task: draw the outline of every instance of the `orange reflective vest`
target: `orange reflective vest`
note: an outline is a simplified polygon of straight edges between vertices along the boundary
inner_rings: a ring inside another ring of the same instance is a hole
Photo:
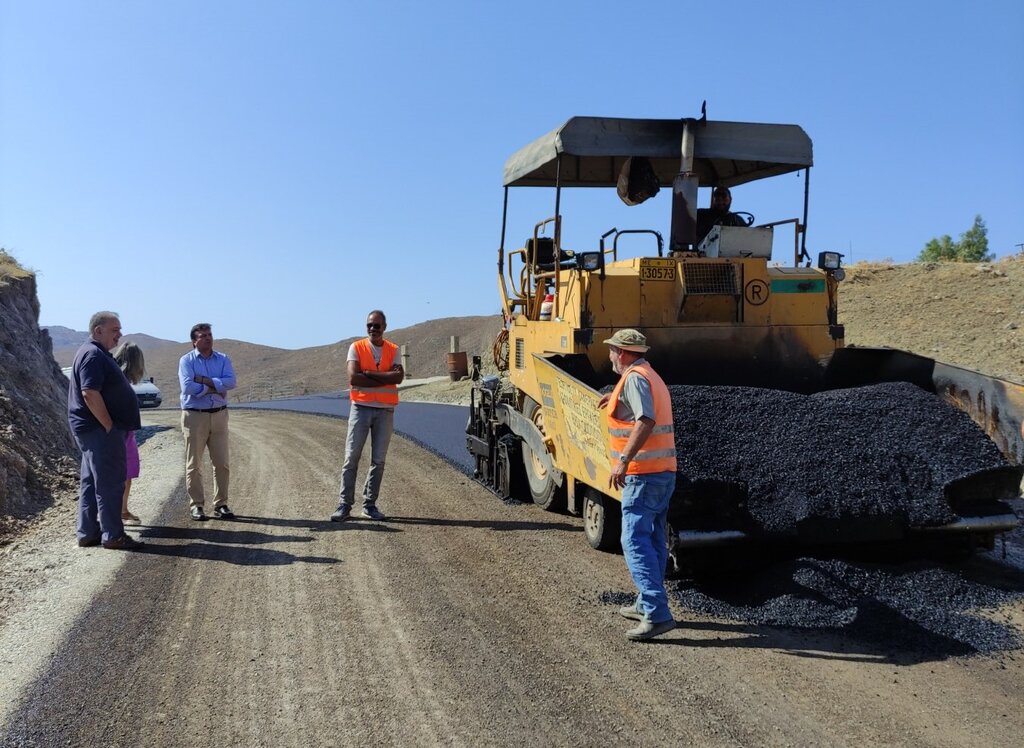
[[[677,468],[671,397],[667,387],[659,375],[644,361],[628,368],[620,378],[607,403],[610,454],[612,469],[619,462],[635,425],[635,421],[624,421],[613,418],[627,376],[634,373],[645,378],[650,385],[655,412],[655,425],[653,431],[627,466],[626,474],[643,474],[665,472],[676,472]]]
[[[358,341],[354,344],[361,371],[391,371],[398,349],[397,345],[386,340],[383,341],[383,349],[379,366],[374,359],[371,342],[366,338]],[[390,407],[396,406],[399,401],[397,384],[384,384],[374,387],[358,387],[350,384],[350,398],[353,403],[362,404],[378,404]]]

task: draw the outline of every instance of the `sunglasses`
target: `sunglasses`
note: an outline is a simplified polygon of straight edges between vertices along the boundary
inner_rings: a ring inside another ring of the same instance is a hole
[[[382,326],[381,323],[367,323],[366,325],[367,329],[381,329]]]

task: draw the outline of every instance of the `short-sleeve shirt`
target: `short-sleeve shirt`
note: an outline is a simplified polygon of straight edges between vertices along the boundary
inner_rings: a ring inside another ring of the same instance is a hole
[[[375,345],[371,342],[370,347],[371,353],[376,364],[379,366],[382,358],[384,347]],[[377,402],[362,402],[355,404],[359,407],[370,407],[384,409],[393,410],[395,406]],[[359,358],[355,343],[352,343],[348,351],[347,361],[354,361],[358,362]]]
[[[68,421],[72,432],[80,434],[102,427],[85,403],[81,390],[94,390],[100,393],[115,428],[130,431],[137,431],[141,426],[137,395],[111,354],[96,342],[91,340],[83,344],[76,353],[69,382],[68,401]]]
[[[379,367],[382,357],[384,347],[375,345],[371,341],[370,349],[375,362]],[[347,356],[347,361],[354,361],[358,362],[359,358],[355,343],[350,345]]]
[[[647,417],[655,421],[654,405],[649,382],[644,376],[635,373],[631,373],[626,376],[613,417],[623,421],[635,421],[642,417]],[[645,359],[638,359],[635,363],[642,363]]]

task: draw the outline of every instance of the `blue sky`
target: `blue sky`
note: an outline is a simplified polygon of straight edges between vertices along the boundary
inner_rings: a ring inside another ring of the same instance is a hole
[[[366,311],[382,306],[393,329],[440,317],[498,312],[495,271],[501,219],[503,163],[512,152],[575,115],[676,118],[698,115],[706,98],[710,119],[801,124],[814,141],[808,248],[846,252],[849,260],[911,261],[931,237],[962,234],[981,213],[996,256],[1014,254],[1024,239],[1024,5],[1018,2],[631,2],[405,2],[166,0],[68,2],[0,0],[0,245],[38,274],[41,323],[85,329],[90,313],[103,308],[120,312],[125,330],[184,341],[194,321],[212,321],[216,335],[286,348],[327,344],[362,332]],[[564,246],[588,250],[608,228],[653,228],[668,236],[668,190],[641,207],[628,209],[609,191],[577,191],[563,198]],[[792,175],[734,190],[734,206],[767,221],[799,216],[803,180]],[[518,245],[554,207],[547,191],[521,189],[511,192],[509,242]]]

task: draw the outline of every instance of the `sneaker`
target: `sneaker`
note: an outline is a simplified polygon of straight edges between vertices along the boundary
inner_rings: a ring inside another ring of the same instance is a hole
[[[386,516],[374,505],[367,505],[363,507],[360,517],[376,520],[385,520]]]
[[[191,518],[196,521],[204,521],[208,519],[204,512],[203,507],[199,506],[193,506],[190,511]]]
[[[638,621],[642,621],[644,617],[642,613],[633,605],[624,606],[619,609],[619,615],[627,619]]]
[[[226,504],[214,507],[214,514],[217,518],[224,519],[233,519],[235,515]]]
[[[351,515],[351,506],[346,504],[341,504],[338,508],[330,517],[330,521],[335,522],[343,522],[349,519]]]
[[[105,549],[122,550],[137,550],[143,548],[145,544],[141,541],[137,541],[128,535],[125,534],[113,540],[101,543]]]
[[[642,641],[650,639],[672,630],[676,627],[676,623],[672,618],[666,621],[655,623],[645,620],[641,621],[638,626],[626,632],[626,637],[631,640],[636,641]]]

